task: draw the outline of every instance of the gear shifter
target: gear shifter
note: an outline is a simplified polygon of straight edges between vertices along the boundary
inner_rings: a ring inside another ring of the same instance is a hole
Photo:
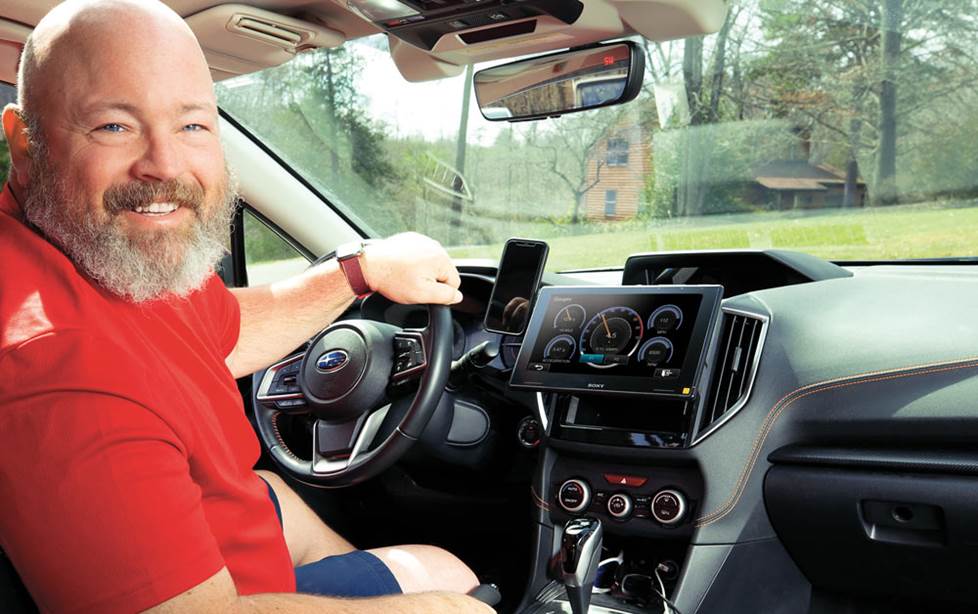
[[[578,518],[568,522],[564,529],[559,556],[559,570],[573,614],[587,614],[602,547],[602,526],[600,520],[589,518]]]

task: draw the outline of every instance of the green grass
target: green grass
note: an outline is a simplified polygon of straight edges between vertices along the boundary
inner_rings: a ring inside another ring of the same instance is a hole
[[[675,251],[705,249],[750,248],[750,238],[746,230],[740,229],[719,229],[682,232],[662,233],[660,238],[653,233],[649,235],[649,249],[654,251],[660,248],[659,242],[661,241],[663,251]]]
[[[793,249],[831,260],[876,260],[922,258],[978,255],[978,203],[971,202],[966,206],[947,204],[913,205],[873,209],[763,213],[716,216],[670,221],[655,221],[640,229],[635,222],[622,223],[619,228],[610,222],[606,232],[574,236],[544,237],[550,245],[548,270],[620,266],[628,255],[641,252],[731,248],[766,248]],[[448,249],[453,256],[499,258],[501,244]]]

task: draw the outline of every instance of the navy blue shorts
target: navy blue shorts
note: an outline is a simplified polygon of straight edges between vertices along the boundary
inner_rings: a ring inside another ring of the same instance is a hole
[[[301,593],[340,597],[368,597],[402,593],[401,589],[394,575],[382,561],[370,552],[357,550],[346,554],[326,557],[318,561],[295,568],[297,593]],[[272,488],[266,483],[280,523],[282,519],[280,504]]]

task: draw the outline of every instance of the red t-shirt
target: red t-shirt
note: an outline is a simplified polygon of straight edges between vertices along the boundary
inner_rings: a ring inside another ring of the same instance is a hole
[[[75,612],[128,612],[146,609],[194,587],[227,565],[240,594],[295,591],[294,570],[267,488],[252,470],[261,450],[225,360],[237,341],[240,319],[237,301],[215,276],[187,298],[169,297],[136,305],[102,290],[57,249],[22,222],[18,206],[7,187],[0,198],[0,545],[10,558],[42,611]]]

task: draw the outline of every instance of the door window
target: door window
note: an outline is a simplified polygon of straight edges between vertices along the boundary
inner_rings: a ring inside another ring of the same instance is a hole
[[[255,286],[281,280],[299,273],[308,267],[309,261],[284,238],[250,211],[246,209],[242,217],[243,222],[245,263],[249,286]]]

